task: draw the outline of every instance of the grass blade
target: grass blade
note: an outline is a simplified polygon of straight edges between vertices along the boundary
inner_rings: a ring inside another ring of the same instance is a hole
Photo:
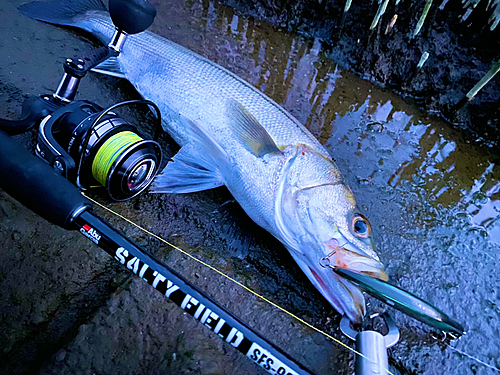
[[[500,71],[500,61],[499,59],[492,67],[478,83],[469,91],[466,95],[469,101],[473,99],[478,92]]]
[[[371,25],[370,30],[374,29],[377,25],[381,16],[385,13],[389,0],[384,0],[382,3],[381,1],[377,12],[373,20]]]
[[[424,23],[428,13],[432,4],[432,0],[427,0],[422,14],[412,35],[412,38],[414,38],[420,31]]]

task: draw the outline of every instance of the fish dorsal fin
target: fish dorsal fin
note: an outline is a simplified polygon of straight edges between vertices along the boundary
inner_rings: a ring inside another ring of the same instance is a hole
[[[180,120],[186,129],[190,139],[189,143],[181,148],[181,149],[166,166],[162,173],[156,177],[151,188],[151,192],[156,193],[188,193],[206,190],[218,187],[224,185],[224,179],[220,169],[227,163],[228,157],[226,153],[214,139],[200,127],[192,121],[184,117],[180,116]]]
[[[256,120],[254,116],[247,111],[239,102],[233,99],[228,99],[226,110],[227,110],[227,114],[231,121],[231,127],[233,132],[247,149],[257,157],[261,157],[267,154],[281,152],[270,136],[261,124]]]
[[[115,57],[111,57],[91,69],[94,73],[95,72],[108,75],[113,76],[120,78],[125,78],[125,75],[120,65],[119,60]]]

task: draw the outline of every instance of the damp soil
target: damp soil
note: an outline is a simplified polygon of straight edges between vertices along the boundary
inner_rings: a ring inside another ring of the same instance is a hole
[[[500,237],[500,187],[497,149],[472,134],[420,109],[420,103],[405,100],[393,90],[361,79],[332,58],[331,48],[322,42],[234,11],[231,7],[208,1],[175,1],[156,3],[159,12],[152,30],[228,68],[264,92],[305,124],[330,152],[349,183],[364,214],[370,219],[378,249],[392,282],[437,306],[466,327],[467,336],[451,342],[437,338],[435,330],[389,308],[401,332],[401,341],[389,351],[391,371],[396,374],[456,374],[495,373],[488,366],[500,367],[500,304],[498,272]],[[266,373],[153,290],[117,266],[114,260],[80,235],[52,226],[0,191],[0,228],[2,261],[0,265],[0,373],[11,374],[209,374]],[[215,267],[348,345],[353,344],[339,332],[339,317],[304,276],[282,245],[244,215],[225,188],[187,195],[142,195],[126,203],[112,203],[101,191],[89,191],[91,197]],[[245,322],[317,374],[351,374],[354,370],[352,353],[133,226],[98,207],[95,211],[211,296]],[[0,3],[2,17],[0,47],[0,118],[17,118],[25,96],[53,92],[60,80],[62,61],[97,43],[93,39],[74,30],[59,28],[25,19],[15,11],[21,0]],[[126,81],[91,73],[80,86],[79,96],[105,106],[139,97]],[[151,124],[141,120],[142,112],[123,113],[150,137],[154,131]],[[166,156],[172,156],[179,148],[166,134],[159,139]],[[16,137],[17,141],[33,151],[36,131]],[[382,306],[374,300],[368,299],[369,312]]]

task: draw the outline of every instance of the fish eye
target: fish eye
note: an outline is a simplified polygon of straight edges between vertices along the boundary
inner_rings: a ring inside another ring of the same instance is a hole
[[[357,214],[353,216],[352,223],[352,229],[355,235],[362,238],[368,238],[371,233],[371,226],[368,220],[363,216],[359,214]]]

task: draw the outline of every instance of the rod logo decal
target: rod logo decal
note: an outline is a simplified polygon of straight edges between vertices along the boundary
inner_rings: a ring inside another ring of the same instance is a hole
[[[196,298],[182,290],[182,285],[177,285],[159,272],[154,270],[147,264],[123,247],[118,247],[115,251],[115,259],[125,266],[193,317],[224,340],[268,372],[274,375],[300,375],[286,365],[271,353],[271,352],[245,337],[243,333],[224,320],[217,312],[212,310],[206,306]]]
[[[85,224],[80,230],[81,233],[86,237],[96,244],[99,244],[99,242],[101,238],[101,236],[97,231],[87,224]]]
[[[238,329],[231,326],[214,311],[207,307],[194,297],[189,294],[182,291],[180,287],[157,271],[153,270],[150,266],[131,254],[129,251],[122,247],[118,247],[115,252],[115,259],[167,297],[185,311],[228,343],[246,355],[252,343]]]
[[[286,364],[288,359],[280,356],[279,351],[257,335],[215,303],[195,289],[188,283],[153,258],[143,252],[132,244],[123,241],[117,242],[106,234],[98,233],[89,223],[83,223],[79,231],[88,238],[98,245],[128,269],[141,278],[155,289],[166,296],[171,301],[218,336],[272,375],[300,375]],[[123,242],[128,248],[118,245]],[[165,273],[163,276],[155,267]],[[274,355],[276,350],[278,356]]]
[[[268,373],[279,375],[300,375],[294,371],[278,359],[271,353],[267,350],[255,343],[253,343],[246,355],[251,359],[258,365],[265,369]]]

